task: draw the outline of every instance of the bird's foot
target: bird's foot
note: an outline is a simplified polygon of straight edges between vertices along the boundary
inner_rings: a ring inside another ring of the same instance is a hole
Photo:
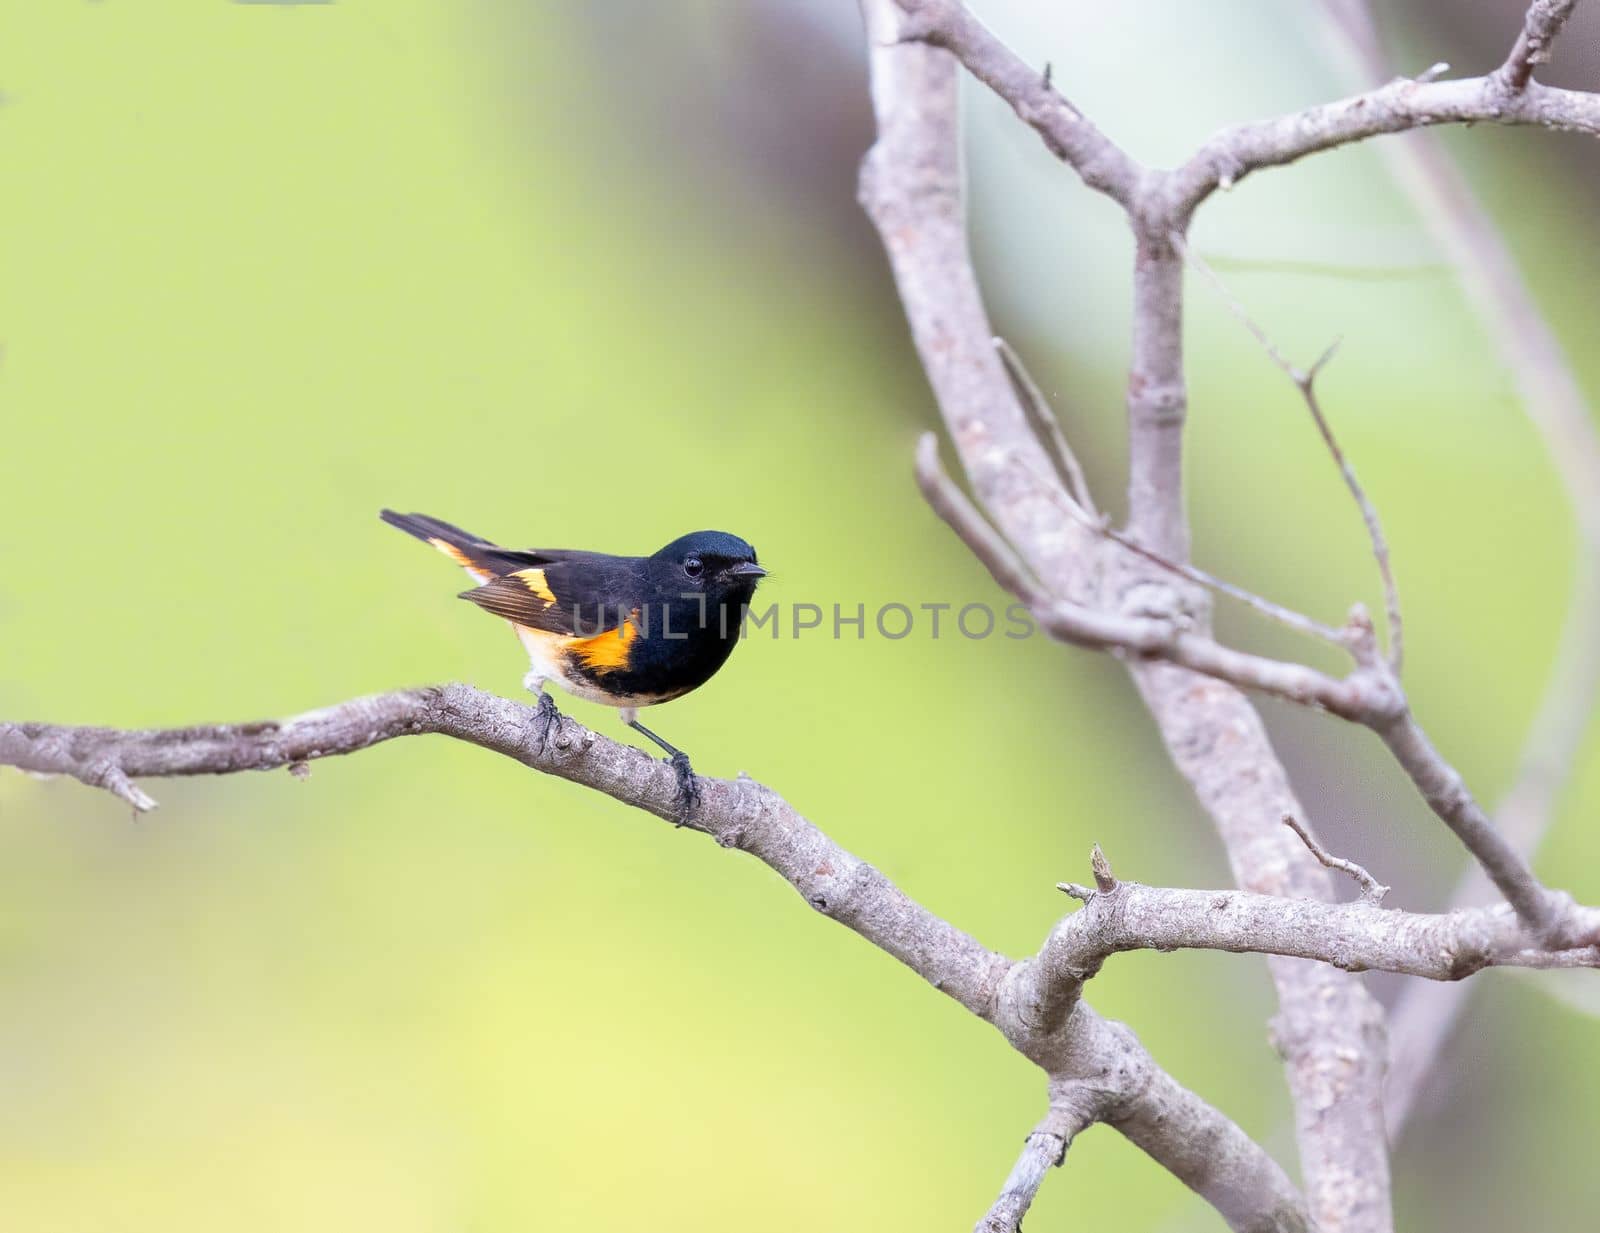
[[[623,712],[624,722],[667,753],[666,763],[676,772],[679,790],[678,810],[675,819],[675,825],[680,828],[690,825],[700,804],[700,794],[696,778],[687,755],[648,728],[638,722],[636,714],[630,708]]]
[[[666,760],[677,774],[679,789],[679,809],[674,825],[679,828],[689,825],[693,820],[701,800],[697,781],[688,756],[681,751],[677,751]]]
[[[546,754],[551,736],[559,731],[561,715],[551,696],[540,689],[536,709],[536,719],[538,726],[538,748],[541,755]]]

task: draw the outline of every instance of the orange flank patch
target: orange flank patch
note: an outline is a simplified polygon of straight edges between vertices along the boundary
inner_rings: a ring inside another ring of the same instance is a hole
[[[575,640],[566,647],[584,666],[598,673],[612,672],[627,666],[632,645],[639,636],[635,621],[639,614],[637,609],[630,614],[630,618],[617,628],[594,637]]]
[[[517,579],[536,597],[544,601],[547,607],[556,603],[556,597],[547,585],[544,571],[536,567],[515,572],[510,576]]]

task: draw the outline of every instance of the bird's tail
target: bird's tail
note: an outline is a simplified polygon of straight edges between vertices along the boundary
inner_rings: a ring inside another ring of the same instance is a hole
[[[384,508],[379,514],[383,521],[433,546],[460,566],[480,585],[504,571],[497,558],[504,550],[444,521],[417,513],[403,514]]]

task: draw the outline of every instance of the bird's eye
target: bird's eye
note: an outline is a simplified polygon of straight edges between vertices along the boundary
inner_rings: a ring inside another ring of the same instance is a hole
[[[703,574],[703,562],[698,558],[694,557],[690,557],[684,562],[683,567],[685,574],[692,579],[697,579]]]

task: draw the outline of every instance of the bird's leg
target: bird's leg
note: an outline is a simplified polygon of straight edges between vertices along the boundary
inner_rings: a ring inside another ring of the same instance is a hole
[[[560,721],[560,713],[552,698],[544,688],[546,678],[531,669],[525,676],[523,682],[525,687],[537,695],[536,713],[540,721],[539,728],[539,751],[542,756],[546,752],[552,731],[556,730]]]
[[[675,825],[681,827],[689,825],[700,802],[700,795],[695,776],[688,757],[684,752],[669,743],[633,718],[627,718],[627,724],[657,745],[670,756],[666,759],[676,772],[679,783],[680,809]]]

